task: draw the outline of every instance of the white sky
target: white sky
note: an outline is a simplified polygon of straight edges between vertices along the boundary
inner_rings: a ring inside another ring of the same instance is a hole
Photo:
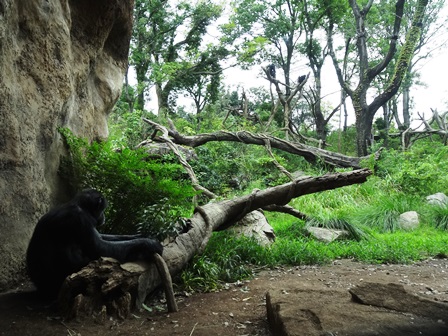
[[[421,75],[420,81],[426,86],[415,86],[411,88],[411,98],[415,107],[412,109],[413,117],[417,117],[417,112],[424,113],[426,117],[431,115],[431,108],[436,109],[440,112],[445,111],[448,107],[448,87],[447,83],[448,75],[448,49],[446,48],[434,52],[432,57],[422,62],[417,67]],[[258,87],[262,86],[268,89],[269,85],[268,81],[260,76],[261,65],[251,70],[242,70],[235,67],[224,71],[224,84],[232,89],[243,88],[247,91],[252,87]],[[328,56],[322,75],[322,80],[323,86],[322,91],[323,101],[333,107],[339,103],[340,89],[335,73],[335,71]],[[306,66],[307,59],[303,58],[293,69],[295,74],[307,74],[310,70]],[[188,112],[192,106],[192,102],[180,95],[178,102],[178,106],[185,106]],[[146,108],[156,111],[157,102],[153,91],[150,95],[152,100],[147,102]],[[354,123],[354,114],[349,115],[349,124]],[[448,11],[448,6],[445,7],[441,14],[445,15]],[[351,102],[347,100],[347,106],[351,108]],[[378,116],[382,113],[379,110]]]
[[[415,86],[411,88],[411,95],[414,105],[413,112],[413,116],[417,117],[417,112],[424,113],[426,117],[431,115],[431,108],[436,109],[440,112],[448,110],[448,49],[446,48],[435,53],[435,56],[427,60],[418,67],[421,75],[420,81],[426,86]],[[225,83],[233,88],[239,87],[243,87],[247,90],[251,87],[255,87],[262,86],[268,89],[269,85],[267,80],[259,76],[257,70],[246,70],[234,69],[230,69],[225,72]],[[322,76],[323,89],[322,92],[323,100],[334,107],[339,103],[340,95],[340,90],[334,69],[328,57]],[[304,66],[300,66],[301,73],[304,74],[311,70]],[[349,124],[354,122],[354,114],[349,117]],[[351,102],[348,102],[348,107],[351,107]],[[379,110],[378,116],[382,113]]]

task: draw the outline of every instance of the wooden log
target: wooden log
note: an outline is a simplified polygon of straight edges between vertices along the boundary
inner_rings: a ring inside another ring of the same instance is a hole
[[[126,319],[135,308],[141,309],[142,305],[148,293],[145,287],[148,283],[145,274],[150,269],[150,265],[142,262],[131,262],[123,264],[112,258],[101,258],[90,263],[80,271],[67,277],[61,288],[58,299],[58,304],[66,320],[77,319],[83,316],[90,316],[100,323],[104,322],[107,315],[114,316],[120,319]],[[171,277],[164,260],[160,255],[154,254],[154,261],[165,289],[166,298],[169,312],[174,312],[178,310],[174,297]]]

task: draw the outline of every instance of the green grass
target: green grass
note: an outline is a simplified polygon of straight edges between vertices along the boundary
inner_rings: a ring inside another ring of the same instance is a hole
[[[434,206],[430,206],[425,209],[424,214],[425,219],[427,220],[429,224],[433,226],[442,230],[448,231],[448,207]]]
[[[232,282],[250,277],[253,267],[274,267],[280,265],[319,265],[328,263],[333,260],[347,258],[373,264],[388,263],[395,263],[406,264],[425,259],[432,256],[448,254],[448,232],[432,226],[424,224],[414,231],[372,232],[368,239],[335,241],[331,243],[323,243],[303,235],[304,223],[282,214],[273,214],[268,216],[277,236],[276,241],[269,247],[261,247],[254,240],[246,238],[236,238],[225,232],[214,233],[203,255],[195,257],[189,268],[183,273],[181,287],[189,289],[208,291],[218,289],[225,282]]]
[[[306,222],[285,214],[275,213],[266,213],[269,223],[273,226],[277,239],[270,247],[259,247],[251,238],[236,239],[223,232],[214,234],[203,255],[195,258],[188,270],[190,279],[196,279],[196,275],[214,273],[209,278],[199,276],[202,282],[200,288],[218,288],[223,281],[232,281],[249,276],[253,267],[275,267],[281,265],[297,265],[324,264],[336,259],[348,258],[367,263],[410,263],[439,255],[448,255],[448,208],[426,205],[425,197],[435,192],[446,191],[447,181],[445,167],[447,148],[441,147],[425,156],[426,179],[420,180],[422,164],[419,151],[402,153],[391,151],[379,165],[376,174],[370,177],[365,183],[303,196],[291,201],[290,205],[310,217]],[[350,234],[349,239],[325,243],[317,241],[306,234],[306,225],[348,230]],[[420,226],[414,231],[402,231],[397,224],[400,213],[413,210],[419,212]],[[414,162],[410,160],[415,156],[418,160]]]
[[[369,205],[355,210],[352,217],[355,222],[362,224],[375,229],[381,232],[394,232],[399,229],[399,215],[404,212],[413,210],[418,211],[422,206],[420,200],[413,196],[395,195],[381,195],[373,199]]]

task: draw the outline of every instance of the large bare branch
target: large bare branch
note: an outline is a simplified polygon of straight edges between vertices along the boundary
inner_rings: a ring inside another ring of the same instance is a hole
[[[182,166],[184,167],[188,174],[192,183],[193,187],[195,190],[203,192],[207,197],[211,198],[215,198],[218,196],[199,184],[199,182],[192,168],[184,158],[168,135],[169,135],[169,130],[165,127],[161,125],[144,118],[143,120],[148,123],[163,134],[157,138],[161,142],[167,143],[170,148],[178,159]]]
[[[205,133],[193,136],[188,136],[180,134],[172,125],[168,132],[174,143],[187,146],[194,148],[205,144],[209,142],[218,141],[225,141],[238,142],[255,145],[265,146],[266,141],[269,141],[271,147],[293,154],[302,156],[309,162],[314,163],[320,160],[329,165],[337,167],[352,168],[357,169],[361,168],[361,161],[369,157],[353,157],[302,144],[297,142],[291,142],[272,136],[265,134],[256,134],[246,131],[233,132],[225,131],[220,131],[212,133]],[[154,127],[161,127],[160,125],[148,119],[143,120]],[[158,142],[158,137],[154,136],[153,140]],[[165,141],[165,139],[160,139],[159,141]]]
[[[421,122],[419,126],[412,128],[410,127],[402,132],[389,134],[390,137],[401,137],[403,150],[410,148],[413,143],[418,140],[430,136],[435,135],[439,136],[446,146],[448,143],[448,112],[441,113],[440,115],[436,109],[431,109],[432,113],[432,117],[427,120],[423,114],[418,113],[419,118]],[[437,128],[435,128],[431,125],[437,125]]]

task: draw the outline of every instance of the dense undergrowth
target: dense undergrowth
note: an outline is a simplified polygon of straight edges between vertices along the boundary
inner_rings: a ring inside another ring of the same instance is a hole
[[[190,266],[182,275],[182,286],[206,291],[215,289],[223,282],[232,282],[251,275],[251,271],[260,267],[274,267],[280,265],[324,264],[336,259],[347,258],[370,263],[408,263],[431,257],[448,255],[448,208],[427,205],[426,196],[438,192],[448,193],[448,181],[446,170],[448,159],[448,148],[436,142],[420,142],[407,152],[392,149],[384,151],[380,160],[374,167],[375,173],[366,183],[304,196],[294,200],[289,204],[309,216],[311,221],[306,222],[284,214],[274,213],[266,213],[268,220],[275,230],[277,240],[269,247],[261,247],[253,240],[246,238],[236,238],[225,232],[215,233],[203,254],[195,257]],[[351,238],[330,243],[319,242],[305,235],[305,226],[316,223],[321,226],[349,230]],[[418,229],[409,232],[399,229],[398,216],[405,211],[417,211],[421,223]],[[300,168],[310,175],[320,175],[323,169],[302,164]],[[249,183],[247,188],[260,187],[264,181],[258,180]]]
[[[128,234],[137,232],[144,235],[156,237],[161,240],[175,233],[177,224],[181,216],[188,216],[192,210],[191,200],[195,193],[180,165],[172,162],[170,157],[154,159],[149,159],[147,151],[142,150],[134,150],[127,147],[117,146],[111,141],[90,144],[84,139],[75,137],[68,129],[62,129],[61,133],[64,137],[69,150],[69,155],[62,161],[60,172],[74,190],[81,190],[85,188],[94,188],[101,191],[105,196],[109,204],[106,210],[106,222],[101,229],[105,233]]]
[[[365,165],[375,171],[366,183],[304,196],[294,200],[289,204],[309,217],[306,222],[285,214],[265,213],[275,231],[276,241],[269,247],[261,247],[249,238],[236,238],[226,232],[214,233],[203,254],[195,257],[177,280],[182,288],[207,291],[216,289],[224,283],[250,277],[254,268],[285,265],[322,264],[338,258],[350,258],[371,263],[408,263],[430,257],[448,255],[448,208],[427,205],[426,196],[438,192],[448,193],[448,147],[437,141],[425,140],[417,143],[407,152],[392,148],[383,151],[379,161],[368,160]],[[84,140],[74,137],[66,130],[61,130],[70,149],[70,155],[60,171],[77,189],[88,186],[100,189],[110,201],[106,231],[121,233],[137,231],[163,238],[173,233],[180,217],[189,217],[193,211],[192,200],[195,194],[183,169],[172,155],[164,155],[157,158],[151,157],[144,150],[130,150],[148,130],[131,128],[136,124],[135,115],[125,115],[115,121],[110,139],[106,142],[89,144]],[[234,143],[216,142],[196,148],[197,160],[190,162],[201,184],[223,198],[250,193],[255,187],[261,189],[289,181],[278,169],[264,147]],[[301,157],[274,150],[275,160],[295,175],[321,175],[329,172],[323,163],[311,165]],[[349,239],[327,243],[319,242],[305,235],[305,226],[315,225],[348,230],[350,235]],[[418,229],[409,232],[398,229],[398,215],[409,210],[418,211],[421,223]],[[193,134],[220,128],[215,119],[204,120],[201,127],[209,128],[200,130],[182,118],[175,123],[180,133]],[[340,149],[346,154],[353,155],[353,131],[341,137],[331,133],[328,138],[343,139]],[[236,128],[257,131],[254,125],[236,124]],[[200,198],[204,203],[209,200]]]

